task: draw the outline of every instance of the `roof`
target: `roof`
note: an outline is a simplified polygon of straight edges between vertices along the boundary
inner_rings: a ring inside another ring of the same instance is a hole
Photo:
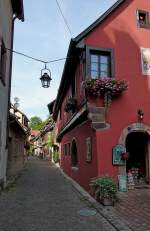
[[[66,78],[66,76],[70,76],[71,70],[73,66],[73,63],[75,63],[75,59],[73,58],[69,58],[72,57],[77,56],[79,48],[76,47],[77,43],[78,43],[86,36],[98,26],[113,12],[123,3],[127,0],[119,0],[114,4],[102,15],[94,22],[82,32],[77,36],[73,39],[71,39],[69,47],[65,64],[60,84],[58,91],[57,97],[56,98],[54,107],[53,112],[53,117],[55,121],[57,118],[58,113],[60,105],[66,92],[68,84],[70,79],[68,78]]]
[[[42,129],[40,134],[42,135],[40,136],[43,136],[47,133],[53,130],[55,125],[54,126],[54,121],[52,120],[46,125],[44,125],[46,126]]]
[[[24,11],[23,4],[23,0],[11,0],[13,12],[20,20],[24,21]]]
[[[83,31],[76,37],[73,39],[77,42],[78,42],[83,38],[89,34],[87,33],[89,33],[97,27],[101,23],[115,10],[121,5],[121,3],[125,2],[125,0],[118,0],[118,2],[117,0],[115,4],[114,4],[103,14],[95,21],[88,27]]]
[[[78,56],[76,56],[77,50],[75,46],[75,42],[71,39],[68,51],[64,68],[60,84],[58,91],[58,93],[55,102],[53,112],[53,116],[54,120],[56,119],[59,108],[59,106],[61,103],[63,99],[63,97],[66,92],[68,85],[69,82],[70,84],[71,78],[66,78],[66,76],[70,77],[72,72],[74,68],[73,69],[76,59],[74,58]],[[71,57],[73,58],[70,58]]]
[[[18,120],[16,116],[14,114],[10,113],[9,116],[10,121],[9,122],[9,126],[14,128],[14,130],[18,129],[25,135],[27,135],[27,131],[26,131]]]
[[[9,108],[17,111],[15,112],[18,112],[24,116],[24,118],[25,116],[28,122],[30,121],[26,115],[21,111],[17,108],[16,110],[15,106],[11,103],[11,108]]]
[[[32,130],[31,128],[31,136],[36,136],[41,132],[38,130]]]
[[[51,114],[53,113],[54,103],[55,105],[55,100],[54,100],[47,105],[50,115]]]

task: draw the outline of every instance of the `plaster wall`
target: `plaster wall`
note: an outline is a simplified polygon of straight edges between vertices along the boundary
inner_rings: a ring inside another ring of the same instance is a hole
[[[8,83],[9,79],[10,59],[10,53],[11,52],[7,51],[6,70],[6,85],[4,86],[0,79],[0,114],[1,130],[0,134],[1,138],[0,153],[0,181],[3,180],[5,181],[6,175],[7,156],[6,141],[7,118],[8,102]],[[10,48],[11,46],[11,40],[12,20],[13,14],[12,12],[11,1],[9,0],[1,0],[0,3],[0,44],[2,39],[3,39],[5,46],[5,47]]]
[[[141,48],[150,48],[150,29],[138,27],[137,18],[137,10],[143,10],[148,11],[150,16],[150,5],[148,0],[127,0],[117,9],[100,25],[91,32],[85,39],[86,46],[99,48],[110,48],[114,50],[114,57],[115,71],[114,78],[119,79],[124,79],[128,81],[129,87],[127,91],[123,93],[120,97],[113,99],[106,120],[111,125],[110,129],[101,131],[97,129],[96,135],[97,139],[98,159],[98,174],[103,175],[108,174],[112,176],[117,176],[118,172],[118,167],[112,165],[112,147],[118,143],[120,135],[123,129],[129,125],[129,124],[137,122],[137,113],[138,109],[142,109],[144,112],[144,123],[150,125],[150,112],[149,108],[150,102],[150,76],[142,75],[141,58]],[[98,105],[99,102],[93,101]]]
[[[90,122],[86,122],[78,126],[64,136],[61,143],[61,161],[60,165],[64,172],[65,172],[87,190],[89,191],[90,190],[89,183],[90,183],[90,179],[97,176],[97,157],[96,142],[95,131],[91,128],[91,124]],[[74,169],[71,165],[71,155],[65,155],[64,150],[64,145],[70,143],[70,147],[71,149],[71,144],[73,139],[77,140],[76,141],[78,157],[78,167]],[[86,161],[87,149],[86,144],[86,140],[89,136],[92,140],[92,159],[91,163]]]

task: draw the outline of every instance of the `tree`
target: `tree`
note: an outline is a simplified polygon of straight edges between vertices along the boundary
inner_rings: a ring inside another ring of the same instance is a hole
[[[31,117],[29,124],[29,127],[33,129],[34,130],[40,130],[43,126],[43,122],[41,118],[37,116],[33,116],[35,117]]]

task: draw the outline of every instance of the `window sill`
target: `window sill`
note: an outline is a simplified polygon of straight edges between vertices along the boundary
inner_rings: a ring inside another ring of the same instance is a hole
[[[138,27],[141,28],[150,29],[150,24],[140,24],[139,22]]]

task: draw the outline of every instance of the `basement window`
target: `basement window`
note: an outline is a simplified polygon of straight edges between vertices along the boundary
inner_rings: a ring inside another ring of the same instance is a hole
[[[149,12],[141,10],[138,10],[137,13],[138,26],[142,28],[150,28],[149,23]]]

